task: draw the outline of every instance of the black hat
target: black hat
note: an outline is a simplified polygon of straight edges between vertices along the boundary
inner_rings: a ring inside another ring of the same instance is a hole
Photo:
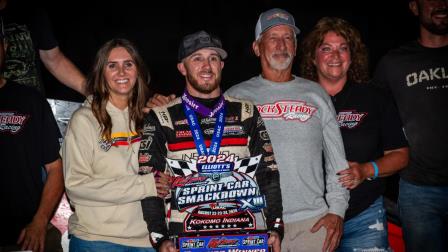
[[[214,50],[220,55],[221,59],[226,59],[227,55],[226,51],[222,49],[222,44],[220,39],[204,31],[200,31],[195,33],[186,35],[183,39],[180,45],[178,53],[178,58],[179,62],[193,53],[200,49],[207,48]]]

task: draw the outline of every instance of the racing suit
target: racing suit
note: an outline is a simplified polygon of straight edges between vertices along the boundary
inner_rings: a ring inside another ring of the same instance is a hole
[[[278,168],[274,156],[270,139],[262,119],[253,103],[224,96],[226,113],[224,131],[219,151],[220,155],[230,156],[234,155],[239,159],[263,155],[256,171],[255,175],[261,194],[266,196],[266,207],[260,212],[254,214],[256,218],[256,229],[265,229],[278,232],[283,238],[282,209],[283,211]],[[181,97],[164,106],[155,108],[145,117],[145,122],[139,155],[140,174],[158,171],[164,172],[167,166],[166,158],[188,161],[198,158],[196,147],[182,105]],[[144,219],[147,223],[150,234],[151,241],[156,248],[171,235],[183,234],[184,228],[183,222],[188,215],[173,208],[165,211],[165,202],[161,198],[149,197],[142,201]],[[209,147],[216,118],[204,117],[197,113],[199,124],[207,146]],[[196,100],[208,107],[214,106],[218,99],[200,99]],[[167,206],[175,206],[173,196]],[[166,219],[169,223],[167,231]]]

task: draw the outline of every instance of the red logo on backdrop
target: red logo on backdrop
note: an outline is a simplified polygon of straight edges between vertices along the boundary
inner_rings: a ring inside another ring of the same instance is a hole
[[[176,177],[173,182],[172,184],[172,188],[178,187],[182,187],[188,184],[193,185],[197,183],[203,182],[207,180],[208,178],[209,177],[201,176],[189,176],[187,177]]]
[[[207,246],[209,248],[213,248],[228,247],[237,246],[239,240],[237,239],[218,238],[217,238],[214,238],[210,240]]]
[[[288,100],[284,101],[280,101],[272,103],[257,105],[258,110],[261,115],[263,119],[284,120],[297,120],[301,122],[305,122],[310,119],[317,110],[317,108],[302,101],[291,101]]]

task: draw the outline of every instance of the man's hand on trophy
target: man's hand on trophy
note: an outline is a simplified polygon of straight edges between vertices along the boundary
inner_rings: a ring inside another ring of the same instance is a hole
[[[156,183],[156,187],[158,196],[159,197],[163,199],[168,195],[170,194],[171,178],[169,175],[162,172],[156,171],[154,175]]]
[[[272,252],[280,252],[281,250],[281,241],[280,236],[277,232],[273,231],[270,234],[268,241],[268,245],[272,248]]]
[[[165,240],[165,242],[164,240],[160,246],[158,251],[161,252],[176,252],[176,248],[174,243],[170,240]]]

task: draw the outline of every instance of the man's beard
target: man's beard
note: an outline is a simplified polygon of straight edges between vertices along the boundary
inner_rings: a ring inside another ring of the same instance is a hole
[[[427,30],[432,33],[438,35],[446,35],[448,32],[448,21],[446,18],[444,22],[438,23],[438,24],[433,22],[432,17],[433,15],[442,14],[447,14],[448,11],[445,9],[443,10],[436,10],[431,13],[431,17],[426,19],[427,18],[422,18],[420,21],[422,26]]]
[[[221,77],[220,75],[216,75],[216,80],[215,78],[214,82],[207,82],[201,85],[199,83],[197,79],[189,73],[187,71],[187,79],[188,81],[194,89],[201,93],[205,94],[209,94],[213,92],[213,91],[217,89],[221,81]]]
[[[291,64],[293,59],[292,53],[291,55],[289,52],[275,52],[268,56],[268,61],[271,67],[277,70],[284,70],[288,68]],[[273,57],[276,55],[283,55],[284,59],[283,61],[278,60]]]

